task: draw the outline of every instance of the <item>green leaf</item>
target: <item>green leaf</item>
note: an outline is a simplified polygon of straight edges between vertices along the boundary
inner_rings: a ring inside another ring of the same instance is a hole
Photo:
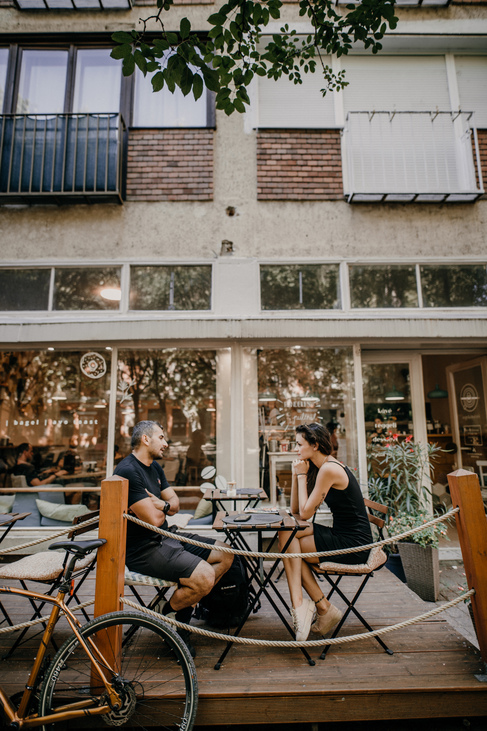
[[[122,72],[124,76],[129,76],[134,73],[135,69],[135,60],[133,55],[131,55],[126,57],[123,61],[122,68]]]
[[[193,79],[193,74],[187,65],[182,72],[181,79],[180,87],[182,92],[185,97],[190,93],[192,87]]]
[[[203,66],[201,70],[204,78],[205,84],[209,90],[217,92],[220,87],[220,80],[218,72],[207,67]]]
[[[134,39],[132,35],[126,32],[122,31],[118,31],[113,33],[111,37],[115,42],[123,44],[129,44],[133,43]]]
[[[219,13],[216,13],[209,16],[208,21],[211,25],[218,26],[223,26],[227,20],[227,16],[223,14]]]
[[[110,56],[115,59],[122,59],[127,56],[132,54],[132,46],[127,43],[116,47],[112,49]]]
[[[154,93],[155,92],[161,91],[164,86],[164,75],[162,71],[158,71],[152,78],[151,81]]]
[[[200,75],[196,73],[193,77],[193,91],[194,99],[197,100],[202,96],[204,88],[203,80]]]
[[[147,72],[147,63],[146,59],[140,50],[136,49],[134,53],[134,60],[136,64],[145,76]]]
[[[189,20],[185,17],[181,19],[180,26],[180,35],[182,39],[186,39],[189,35],[191,30],[191,24]]]
[[[167,42],[171,45],[175,45],[177,44],[179,39],[178,38],[177,34],[173,33],[168,33],[167,32],[166,37]]]

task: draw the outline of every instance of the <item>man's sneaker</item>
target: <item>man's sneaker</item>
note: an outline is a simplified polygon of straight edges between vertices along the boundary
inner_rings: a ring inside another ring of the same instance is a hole
[[[312,632],[325,636],[331,632],[341,620],[343,615],[341,611],[331,603],[329,608],[325,614],[319,614],[318,612],[316,619],[311,628]]]
[[[177,632],[181,638],[185,643],[192,657],[194,658],[196,654],[196,650],[190,641],[191,633],[189,630],[182,628],[178,628]],[[177,611],[174,618],[178,621],[189,625],[193,612],[193,607],[191,606],[178,611]]]
[[[315,610],[315,602],[311,599],[304,599],[300,607],[291,609],[291,614],[293,621],[295,636],[296,641],[306,641],[308,637]]]

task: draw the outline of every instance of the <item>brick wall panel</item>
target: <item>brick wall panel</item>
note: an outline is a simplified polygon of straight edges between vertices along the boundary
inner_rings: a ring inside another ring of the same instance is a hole
[[[335,200],[343,198],[342,162],[341,157],[340,130],[313,130],[279,129],[277,130],[259,130],[257,136],[257,173],[258,191],[257,196],[259,200]]]
[[[162,201],[213,200],[213,141],[214,131],[210,129],[139,129],[131,128],[129,135],[127,158],[127,200],[138,201]]]

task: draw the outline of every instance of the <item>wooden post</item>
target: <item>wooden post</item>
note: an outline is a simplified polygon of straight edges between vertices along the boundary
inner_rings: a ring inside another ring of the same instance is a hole
[[[120,598],[124,593],[124,582],[126,539],[126,520],[122,515],[127,512],[128,496],[128,479],[115,475],[102,481],[101,490],[99,532],[99,537],[106,539],[107,543],[98,550],[97,562],[94,616],[122,609]]]
[[[480,651],[483,659],[487,664],[487,521],[478,478],[476,474],[466,470],[460,469],[448,475],[448,480],[453,506],[461,508],[455,517],[468,586],[476,592],[471,601],[476,626],[476,630]]]
[[[98,549],[96,577],[94,617],[122,609],[123,605],[120,599],[124,592],[125,555],[126,549],[126,520],[122,515],[127,511],[128,497],[128,479],[118,476],[114,476],[102,481],[100,505],[99,536],[108,542]],[[96,642],[98,648],[106,660],[116,671],[121,669],[122,627],[114,627],[106,632],[97,636]],[[100,686],[98,674],[92,669],[91,683],[93,688]]]

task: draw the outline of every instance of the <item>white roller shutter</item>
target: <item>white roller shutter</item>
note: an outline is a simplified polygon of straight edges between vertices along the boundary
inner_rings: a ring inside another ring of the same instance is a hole
[[[457,75],[460,104],[462,111],[474,111],[475,115],[473,120],[474,126],[482,128],[487,128],[487,56],[455,56],[455,63]]]
[[[346,79],[349,83],[344,92],[345,113],[349,111],[421,111],[450,110],[446,65],[444,56],[381,56],[352,56],[342,59],[342,65],[346,70]]]
[[[295,85],[286,75],[276,81],[263,78],[259,78],[258,87],[258,103],[259,115],[258,126],[262,128],[328,128],[335,127],[334,98],[333,92],[328,92],[324,98],[319,90],[326,85],[317,65],[316,73],[302,74],[303,84]],[[331,57],[324,57],[325,65],[331,66]]]

